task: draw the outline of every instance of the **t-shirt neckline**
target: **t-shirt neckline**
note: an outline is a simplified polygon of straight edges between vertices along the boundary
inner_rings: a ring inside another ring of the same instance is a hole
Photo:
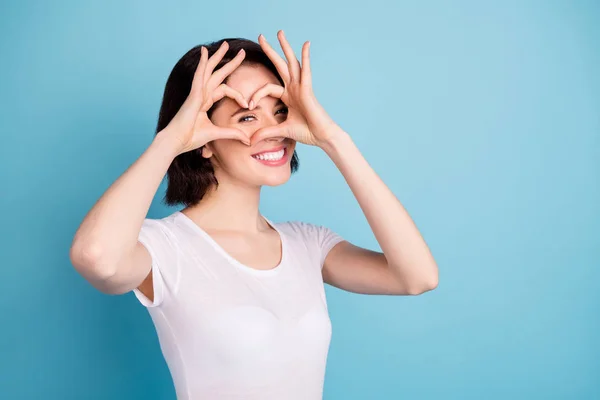
[[[245,272],[257,275],[265,276],[278,274],[285,265],[286,261],[287,246],[284,234],[267,218],[261,215],[270,226],[279,234],[281,246],[281,255],[280,262],[275,267],[268,269],[259,269],[248,266],[239,261],[232,256],[204,230],[186,215],[180,211],[176,211],[176,215],[187,225],[206,240],[213,248],[223,256],[232,264],[239,269]]]

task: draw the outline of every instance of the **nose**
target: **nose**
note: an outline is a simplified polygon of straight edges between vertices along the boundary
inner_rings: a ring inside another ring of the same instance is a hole
[[[265,116],[263,120],[264,122],[262,127],[268,127],[277,125],[281,122],[275,117],[277,116],[270,114],[266,116]]]
[[[269,127],[278,125],[281,123],[274,115],[270,115],[267,119],[263,118],[264,123],[262,125],[261,123],[261,128]],[[279,137],[274,137],[266,138],[265,141],[273,143],[277,143],[281,142],[285,140],[285,137],[281,136],[277,136]]]

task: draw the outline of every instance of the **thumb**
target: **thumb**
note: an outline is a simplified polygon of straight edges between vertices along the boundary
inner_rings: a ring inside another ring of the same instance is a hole
[[[262,128],[258,130],[250,137],[251,145],[270,138],[279,137],[288,137],[287,130],[285,127],[282,127],[283,123],[279,125],[271,126]]]

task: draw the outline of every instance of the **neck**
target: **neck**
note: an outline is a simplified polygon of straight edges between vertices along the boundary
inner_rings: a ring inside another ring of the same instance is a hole
[[[219,180],[219,185],[209,190],[199,204],[181,211],[205,230],[234,231],[248,232],[252,233],[265,230],[266,224],[260,214],[259,208],[261,187],[252,187],[225,180]]]

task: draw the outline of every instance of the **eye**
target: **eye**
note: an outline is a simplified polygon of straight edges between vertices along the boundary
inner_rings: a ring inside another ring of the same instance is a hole
[[[250,122],[252,120],[248,119],[250,118],[256,119],[256,116],[253,114],[249,114],[241,117],[238,119],[238,123]],[[275,115],[277,115],[281,114],[286,115],[288,112],[288,107],[283,107],[281,108],[275,112]]]
[[[250,114],[251,115],[246,115],[241,117],[238,121],[240,123],[244,122],[248,122],[250,121],[246,118],[257,118],[254,115]]]

